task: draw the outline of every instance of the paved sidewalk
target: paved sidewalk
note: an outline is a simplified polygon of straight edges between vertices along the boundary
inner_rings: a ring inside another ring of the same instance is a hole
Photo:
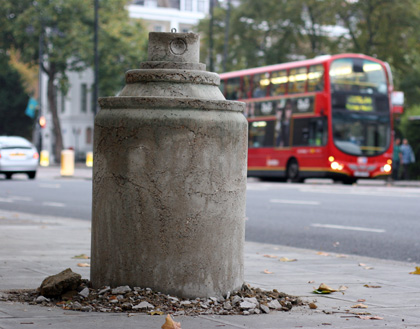
[[[368,258],[330,254],[319,254],[315,251],[259,243],[247,242],[245,248],[245,281],[255,287],[274,289],[293,295],[301,296],[305,300],[315,302],[319,309],[312,310],[307,307],[295,307],[289,312],[273,312],[267,315],[176,317],[176,321],[181,323],[182,329],[230,328],[386,328],[409,328],[420,327],[420,275],[410,275],[416,264],[401,263]],[[75,219],[50,217],[0,211],[0,291],[11,289],[37,288],[46,276],[56,274],[69,267],[84,278],[89,278],[89,268],[76,266],[81,260],[71,258],[82,253],[90,254],[90,222]],[[136,314],[132,316],[124,314],[86,313],[6,302],[0,302],[0,329],[19,328],[41,329],[48,328],[125,328],[129,329],[152,328],[161,328],[164,322],[164,316],[151,316],[144,314]],[[349,287],[344,293],[336,292],[329,295],[316,295],[312,293],[313,287],[318,287],[322,282],[336,289],[343,285]],[[370,312],[372,316],[380,316],[383,320],[364,320],[348,314],[346,310]],[[359,299],[364,299],[368,309],[352,309]],[[298,260],[294,262],[279,262],[281,257]],[[380,286],[382,288],[368,288],[363,285]],[[273,274],[263,274],[264,270],[267,270]]]

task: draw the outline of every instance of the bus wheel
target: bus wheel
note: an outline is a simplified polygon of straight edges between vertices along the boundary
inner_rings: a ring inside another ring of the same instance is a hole
[[[299,167],[298,162],[294,159],[293,159],[289,161],[287,168],[287,179],[289,179],[293,182],[301,182],[300,178],[299,177]]]

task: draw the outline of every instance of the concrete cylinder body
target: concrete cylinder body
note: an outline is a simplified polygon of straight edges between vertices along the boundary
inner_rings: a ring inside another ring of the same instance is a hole
[[[182,297],[199,297],[220,296],[241,287],[243,280],[243,256],[246,180],[247,134],[247,123],[242,113],[243,104],[213,98],[220,98],[217,91],[205,92],[209,85],[202,87],[201,83],[188,82],[191,76],[199,73],[184,69],[182,74],[187,77],[185,82],[173,83],[172,68],[168,78],[162,78],[162,68],[153,77],[153,72],[146,72],[146,78],[142,72],[137,72],[132,80],[133,72],[128,72],[126,77],[133,85],[128,85],[121,94],[129,96],[104,98],[100,100],[101,109],[95,120],[93,185],[91,281],[95,287],[128,285],[134,287],[138,286]],[[193,98],[184,94],[178,98],[178,88],[183,94],[184,86],[192,91]],[[193,97],[199,94],[212,95],[210,99]],[[173,97],[167,97],[169,90],[175,90]],[[181,41],[184,34],[175,34]]]

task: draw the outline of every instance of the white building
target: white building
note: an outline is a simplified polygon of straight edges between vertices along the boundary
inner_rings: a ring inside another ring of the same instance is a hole
[[[93,150],[93,133],[94,117],[92,96],[94,79],[93,70],[89,69],[82,72],[68,72],[69,83],[70,87],[67,95],[57,94],[57,104],[62,132],[64,149],[74,148],[76,160],[84,160],[85,154]],[[179,32],[189,32],[209,11],[209,0],[134,0],[132,4],[127,7],[131,18],[144,20],[149,31],[160,32],[168,32],[174,28]],[[54,138],[52,118],[48,110],[46,91],[47,76],[43,76],[42,100],[43,114],[46,118],[47,123],[45,128],[41,130],[42,138],[42,149],[49,151],[52,160],[59,163],[60,159],[54,159]]]

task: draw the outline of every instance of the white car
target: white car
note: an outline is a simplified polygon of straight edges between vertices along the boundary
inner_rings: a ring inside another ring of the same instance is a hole
[[[39,160],[39,155],[34,145],[24,138],[15,136],[0,136],[0,174],[5,174],[6,179],[11,179],[12,175],[16,173],[24,173],[28,175],[29,179],[33,179],[35,178]]]

